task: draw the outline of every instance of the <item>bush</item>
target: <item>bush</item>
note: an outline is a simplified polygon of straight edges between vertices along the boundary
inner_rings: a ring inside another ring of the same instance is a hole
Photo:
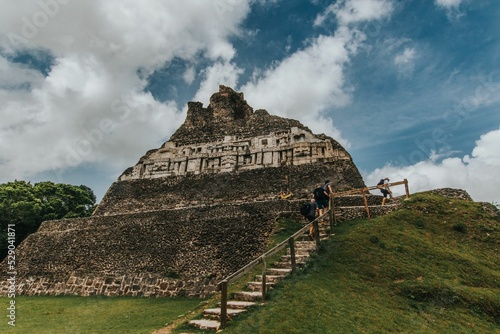
[[[453,230],[454,230],[461,233],[465,233],[467,232],[467,228],[465,224],[461,222],[459,223],[458,223],[454,225],[453,226]]]

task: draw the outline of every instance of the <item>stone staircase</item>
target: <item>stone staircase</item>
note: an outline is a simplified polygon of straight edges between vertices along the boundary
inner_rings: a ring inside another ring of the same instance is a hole
[[[228,321],[239,314],[247,311],[252,307],[264,304],[262,297],[262,275],[256,275],[253,281],[247,282],[245,291],[236,292],[232,294],[232,299],[227,302],[227,317]],[[359,195],[350,195],[336,198],[336,218],[342,221],[347,221],[355,219],[366,218],[366,210],[364,203],[363,196]],[[266,276],[266,289],[273,289],[277,282],[287,277],[292,272],[290,249],[287,247],[286,254],[281,256],[280,260],[273,263],[272,267],[267,269]],[[220,329],[220,317],[221,309],[220,304],[215,308],[204,309],[203,319],[189,321],[189,324],[203,330],[216,331]],[[317,250],[315,241],[311,240],[307,234],[303,234],[302,240],[295,242],[295,255],[296,265],[299,270],[305,266],[311,254]],[[381,200],[381,196],[368,195],[367,200],[372,217],[384,215],[396,209],[399,205],[402,199],[396,198],[384,206],[380,205]],[[329,222],[324,222],[319,224],[320,240],[327,240],[331,234],[327,234],[327,229],[331,228]]]
[[[232,298],[227,303],[227,317],[228,321],[239,314],[246,311],[255,306],[264,305],[262,293],[262,275],[255,275],[254,280],[246,283],[244,291],[239,291],[232,294]],[[282,255],[280,259],[272,264],[266,271],[266,290],[273,289],[278,282],[286,278],[292,271],[290,248],[286,248],[286,255]],[[307,234],[304,234],[300,240],[295,241],[295,252],[296,266],[299,270],[304,268],[311,254],[317,251],[316,241],[311,240]],[[193,320],[189,322],[189,324],[200,329],[211,331],[215,331],[219,330],[221,324],[220,319],[221,310],[219,301],[218,307],[205,309],[203,313],[203,319]],[[328,239],[329,235],[325,232],[329,226],[329,222],[319,223],[320,236],[320,240]]]

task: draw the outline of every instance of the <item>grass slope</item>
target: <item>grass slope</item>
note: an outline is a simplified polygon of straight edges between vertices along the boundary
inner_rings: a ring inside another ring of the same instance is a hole
[[[231,321],[224,332],[229,333],[459,333],[500,333],[500,307],[499,218],[494,216],[479,203],[445,197],[428,193],[419,193],[403,203],[400,210],[376,219],[343,223],[335,229],[335,235],[325,245],[320,255],[306,272],[281,283],[272,294],[272,298],[266,305],[239,317],[237,321]]]

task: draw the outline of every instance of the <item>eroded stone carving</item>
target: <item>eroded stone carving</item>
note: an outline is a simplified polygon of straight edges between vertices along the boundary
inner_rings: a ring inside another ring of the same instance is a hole
[[[251,107],[247,105],[242,93],[236,93],[230,88],[221,85],[219,93],[212,95],[208,108],[203,108],[201,103],[190,102],[185,124],[162,147],[147,154],[133,167],[129,169],[120,176],[118,181],[147,178],[159,178],[210,173],[230,172],[288,165],[299,165],[320,162],[331,162],[342,159],[351,160],[349,154],[334,140],[325,136],[318,136],[296,121],[269,115],[265,110],[259,110],[254,113]],[[267,123],[267,127],[258,126]],[[200,141],[200,137],[207,140]]]
[[[226,136],[222,141],[207,143],[201,143],[197,145],[176,146],[174,142],[167,142],[159,149],[137,164],[126,174],[122,174],[119,179],[120,181],[133,179],[178,176],[207,173],[232,172],[238,170],[246,170],[269,167],[277,167],[285,165],[298,165],[319,162],[327,162],[342,159],[350,159],[346,152],[334,147],[331,141],[319,139],[311,133],[293,126],[289,131],[274,132],[267,135],[258,136],[251,138],[239,138],[235,136]]]

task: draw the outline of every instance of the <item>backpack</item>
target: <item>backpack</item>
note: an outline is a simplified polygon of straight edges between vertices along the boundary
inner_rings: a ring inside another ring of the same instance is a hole
[[[310,203],[306,203],[302,205],[301,204],[300,211],[301,215],[306,216],[307,216],[310,210],[311,206],[311,204]]]
[[[319,187],[315,189],[314,188],[313,194],[316,201],[322,200],[326,199],[326,196],[325,196],[323,187]]]

